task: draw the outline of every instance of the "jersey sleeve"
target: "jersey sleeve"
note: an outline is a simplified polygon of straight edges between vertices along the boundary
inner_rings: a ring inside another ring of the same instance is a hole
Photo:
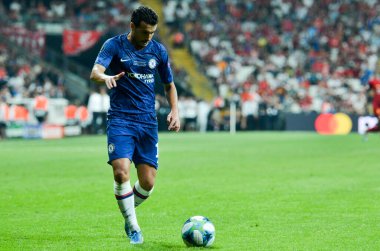
[[[99,64],[105,67],[106,68],[108,68],[109,65],[112,60],[114,55],[115,55],[115,48],[111,40],[109,38],[103,45],[95,61],[95,64]]]
[[[171,68],[168,56],[168,54],[164,46],[161,45],[161,61],[159,65],[158,70],[161,80],[164,84],[168,84],[172,82],[173,82],[173,77]]]

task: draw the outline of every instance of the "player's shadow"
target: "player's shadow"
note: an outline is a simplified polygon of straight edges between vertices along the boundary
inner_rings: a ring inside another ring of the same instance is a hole
[[[216,250],[221,248],[213,246],[209,247],[188,247],[184,244],[175,244],[167,242],[157,242],[157,246],[161,247],[163,251],[164,250],[194,250],[205,249],[210,250],[208,249]]]

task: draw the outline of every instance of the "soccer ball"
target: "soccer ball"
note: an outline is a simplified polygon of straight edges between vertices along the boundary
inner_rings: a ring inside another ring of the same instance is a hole
[[[212,222],[207,218],[203,216],[193,216],[187,220],[184,224],[182,228],[182,238],[184,242],[187,246],[196,246],[201,247],[199,246],[207,247],[211,246],[215,239],[215,228]]]

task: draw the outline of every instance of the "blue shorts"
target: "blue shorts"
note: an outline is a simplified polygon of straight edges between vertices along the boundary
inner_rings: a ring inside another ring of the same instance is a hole
[[[155,125],[150,125],[148,126],[140,123],[128,121],[120,118],[110,118],[107,122],[107,140],[109,161],[107,163],[111,165],[111,162],[116,159],[123,158],[127,158],[134,162],[135,166],[139,164],[147,164],[153,166],[156,170],[158,167],[158,127]]]

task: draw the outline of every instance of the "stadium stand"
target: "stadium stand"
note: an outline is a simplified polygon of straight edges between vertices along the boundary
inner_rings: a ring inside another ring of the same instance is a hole
[[[300,1],[290,0],[225,1],[165,0],[154,2],[155,8],[160,8],[166,27],[161,28],[169,32],[156,34],[157,39],[162,38],[172,55],[176,55],[177,64],[172,65],[180,99],[181,114],[186,129],[229,130],[230,103],[236,103],[237,128],[242,130],[267,129],[284,130],[284,114],[339,112],[358,115],[368,114],[367,82],[374,73],[379,71],[380,19],[377,15],[380,5],[376,0],[319,1],[307,0]],[[104,40],[100,39],[89,48],[74,55],[66,55],[62,47],[63,40],[62,35],[65,30],[98,32],[105,37],[127,31],[132,10],[142,3],[150,1],[125,0],[121,1],[103,0],[94,1],[84,0],[61,1],[57,0],[1,0],[0,5],[0,20],[4,25],[1,30],[0,57],[0,83],[2,99],[33,98],[41,91],[49,98],[65,98],[79,106],[87,103],[92,85],[88,80],[88,73],[95,55]],[[216,95],[205,100],[201,98],[207,89],[199,89],[198,81],[194,76],[206,76]],[[163,116],[167,111],[167,105],[161,89],[157,88],[156,110]],[[10,41],[9,28],[24,34],[20,43],[20,36]],[[58,33],[61,40],[49,40],[50,33]],[[196,64],[190,63],[189,55],[196,60]],[[194,108],[197,115],[194,122]],[[198,104],[196,109],[193,102]],[[204,116],[207,122],[205,127]]]
[[[192,0],[186,1],[166,0],[164,8],[167,25],[171,28],[172,34],[183,33],[187,45],[205,73],[212,82],[215,89],[221,98],[228,100],[238,93],[243,117],[258,116],[263,112],[267,113],[280,111],[293,113],[310,112],[343,112],[351,114],[366,114],[366,87],[369,76],[379,70],[378,57],[380,42],[380,19],[377,14],[380,7],[379,2],[374,0],[358,1],[333,1],[329,0],[319,1],[308,0],[300,1],[196,1]]]

